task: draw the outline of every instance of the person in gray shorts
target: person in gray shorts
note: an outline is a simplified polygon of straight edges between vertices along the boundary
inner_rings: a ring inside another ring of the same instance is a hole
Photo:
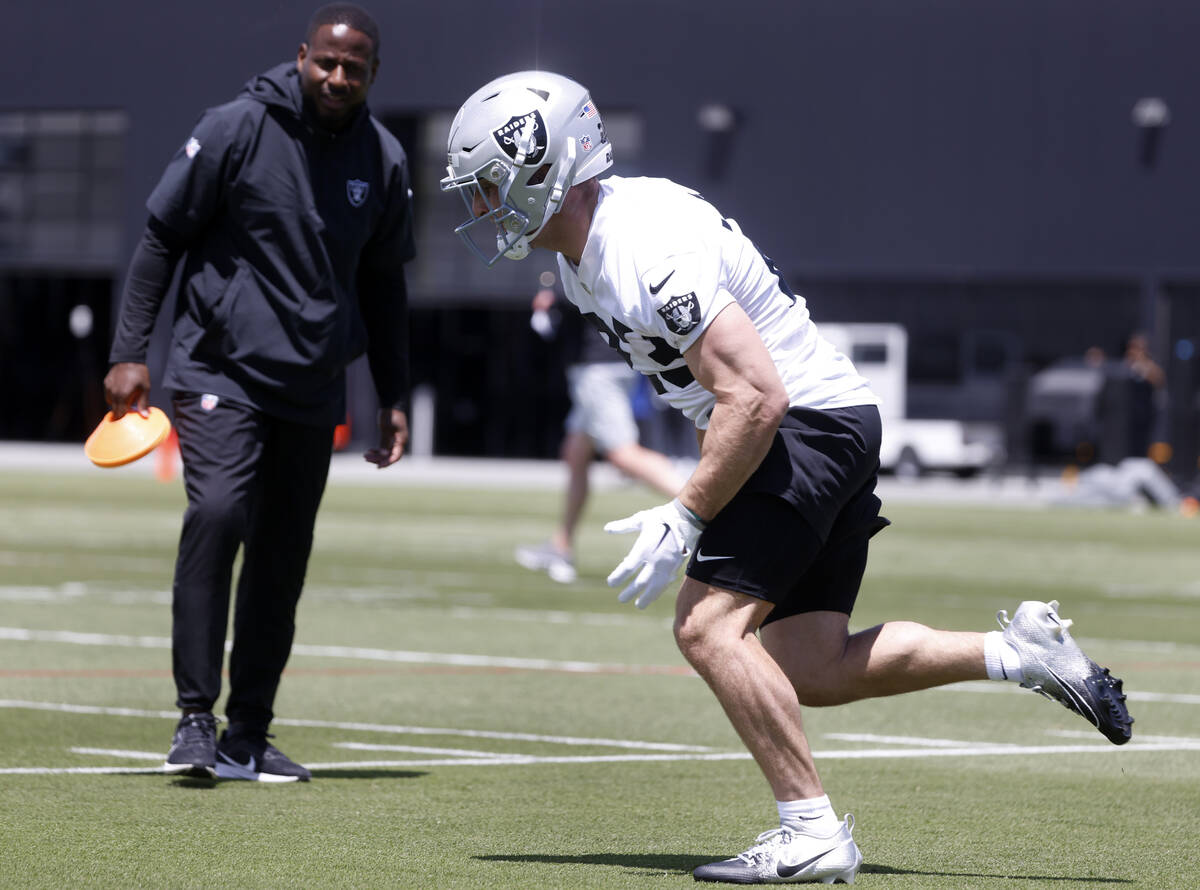
[[[572,306],[558,313],[553,272],[542,275],[543,285],[533,299],[533,326],[544,338],[557,340],[563,348],[567,363],[566,374],[571,407],[564,423],[565,434],[560,453],[567,470],[567,483],[560,521],[545,543],[517,548],[514,555],[519,564],[534,571],[545,571],[554,582],[571,583],[576,579],[574,544],[577,527],[590,493],[590,469],[597,455],[604,458],[624,475],[646,485],[667,497],[675,497],[682,485],[682,478],[677,474],[669,457],[639,444],[639,432],[631,401],[639,378],[617,351],[609,347],[599,334],[586,325]]]

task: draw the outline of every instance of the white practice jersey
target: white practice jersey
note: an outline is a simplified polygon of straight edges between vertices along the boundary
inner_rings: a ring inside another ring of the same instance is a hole
[[[659,395],[705,429],[716,397],[694,380],[683,356],[721,311],[735,301],[752,321],[773,358],[793,406],[823,409],[877,404],[877,400],[851,362],[819,334],[803,298],[792,294],[769,259],[763,256],[732,220],[725,219],[696,193],[665,179],[611,177],[600,182],[599,200],[578,269],[560,254],[558,259],[565,295],[636,370],[647,376]]]

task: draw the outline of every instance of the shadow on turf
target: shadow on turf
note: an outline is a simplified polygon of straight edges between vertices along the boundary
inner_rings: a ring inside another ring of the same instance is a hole
[[[1129,879],[1107,878],[1091,876],[1080,877],[1061,875],[1025,875],[986,873],[974,873],[918,870],[897,868],[883,865],[864,864],[860,870],[860,874],[905,875],[919,875],[952,877],[991,878],[1018,881],[1107,883],[1118,884],[1135,882]]]
[[[698,866],[719,857],[700,858],[688,855],[662,854],[601,853],[599,854],[561,855],[513,854],[507,855],[482,855],[473,858],[483,861],[525,863],[536,862],[554,864],[584,864],[618,866],[641,869],[657,872],[667,871],[688,874]]]
[[[656,872],[672,872],[687,874],[700,865],[726,858],[722,856],[701,857],[686,855],[662,854],[606,853],[605,854],[551,855],[521,854],[475,856],[476,860],[496,862],[605,865],[639,869]],[[863,864],[859,874],[902,875],[920,875],[946,877],[992,878],[1019,881],[1053,882],[1134,883],[1130,879],[1060,876],[969,873],[904,869],[881,865]]]
[[[339,769],[319,769],[314,771],[314,780],[327,778],[348,779],[395,779],[418,778],[428,775],[425,771],[407,771],[391,769],[363,769],[341,768]]]
[[[428,772],[379,769],[357,769],[346,768],[338,769],[319,770],[314,775],[314,779],[405,779],[418,778],[428,775]],[[210,789],[231,784],[246,784],[238,780],[179,776],[171,782],[172,786],[180,788]]]

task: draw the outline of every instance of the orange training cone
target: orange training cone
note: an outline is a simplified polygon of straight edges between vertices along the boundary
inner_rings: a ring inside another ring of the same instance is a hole
[[[152,406],[144,417],[135,410],[127,412],[119,420],[115,420],[110,410],[86,440],[84,447],[86,456],[96,465],[107,468],[121,466],[143,457],[164,441],[171,430],[171,424],[165,413]]]

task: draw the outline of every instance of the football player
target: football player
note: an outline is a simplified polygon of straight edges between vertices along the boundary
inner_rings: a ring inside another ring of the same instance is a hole
[[[700,460],[676,499],[605,526],[611,532],[636,534],[635,543],[607,580],[622,600],[646,608],[687,564],[676,600],[675,637],[683,655],[711,688],[774,791],[780,823],[735,858],[698,867],[697,880],[751,883],[854,881],[863,858],[851,835],[853,817],[836,818],[817,772],[801,721],[801,706],[825,706],[983,678],[1014,681],[1054,699],[1086,718],[1117,745],[1132,735],[1121,683],[1080,651],[1053,603],[1025,602],[992,633],[948,632],[901,620],[850,634],[847,626],[867,560],[868,540],[887,525],[875,494],[881,426],[876,397],[848,359],[821,336],[805,302],[739,227],[692,190],[665,179],[606,177],[614,157],[597,106],[581,84],[549,72],[522,72],[494,79],[467,99],[450,127],[445,190],[461,194],[470,216],[455,230],[485,263],[524,258],[534,246],[556,251],[564,294],[666,401],[696,423]]]

